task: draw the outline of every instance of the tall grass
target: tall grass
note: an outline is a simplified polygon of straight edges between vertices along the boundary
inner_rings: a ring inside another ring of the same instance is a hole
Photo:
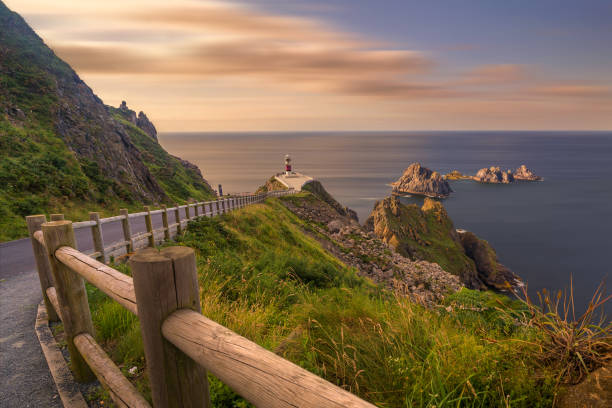
[[[256,205],[212,220],[204,219],[190,224],[180,243],[196,249],[203,314],[225,326],[347,390],[382,407],[546,407],[552,406],[558,387],[558,379],[563,367],[535,358],[542,353],[546,330],[540,324],[527,324],[523,317],[533,312],[530,306],[493,293],[464,290],[447,297],[446,303],[437,309],[427,309],[374,285],[322,249],[320,245],[301,231],[305,225],[273,198],[262,205]],[[139,341],[137,321],[94,292],[92,306],[98,333],[121,366],[136,365],[142,370],[142,345]],[[249,405],[218,380],[210,375],[212,403],[217,407],[245,407]],[[138,378],[142,388],[146,385],[142,376]],[[583,330],[594,330],[587,323]]]
[[[559,290],[553,295],[545,289],[537,294],[540,304],[535,304],[529,296],[525,286],[517,296],[528,310],[529,318],[528,323],[537,329],[541,335],[538,342],[537,358],[543,364],[556,366],[558,370],[558,382],[573,384],[580,382],[588,373],[612,360],[612,322],[606,320],[603,307],[611,299],[612,295],[604,297],[603,281],[597,288],[588,304],[585,312],[577,316],[574,301],[573,282],[571,279],[569,292]]]

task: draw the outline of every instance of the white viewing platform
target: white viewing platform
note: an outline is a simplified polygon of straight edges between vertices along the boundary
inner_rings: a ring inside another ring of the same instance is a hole
[[[288,174],[286,173],[280,173],[275,176],[275,179],[288,188],[293,189],[297,191],[301,191],[302,187],[307,183],[314,180],[312,177],[304,175],[300,173],[296,172],[292,172]]]

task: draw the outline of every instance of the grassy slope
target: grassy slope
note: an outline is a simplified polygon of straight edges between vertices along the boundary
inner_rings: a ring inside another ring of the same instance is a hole
[[[533,340],[535,333],[514,325],[509,299],[489,293],[465,290],[448,298],[449,309],[428,310],[399,298],[365,281],[322,249],[319,244],[302,233],[303,223],[282,206],[279,199],[270,199],[265,204],[253,206],[213,220],[206,219],[191,223],[180,243],[196,248],[203,314],[269,349],[382,407],[417,406],[523,406],[527,407],[550,406],[554,389],[551,378],[544,369],[535,366],[531,346],[521,340]],[[92,289],[91,303],[98,338],[104,342],[114,358],[125,370],[135,365],[143,372],[142,348],[136,319]],[[214,407],[243,407],[245,403],[217,380],[211,379]],[[146,393],[146,379],[139,373],[135,380]],[[510,312],[499,312],[499,300]]]

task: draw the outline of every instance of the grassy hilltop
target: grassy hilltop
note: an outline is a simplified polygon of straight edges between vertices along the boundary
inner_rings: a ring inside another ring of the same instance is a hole
[[[529,322],[530,315],[525,305],[501,295],[466,289],[446,294],[444,301],[436,307],[425,307],[359,275],[357,269],[347,266],[323,247],[315,232],[320,227],[298,217],[283,204],[287,201],[327,205],[307,191],[295,196],[273,199],[220,217],[192,222],[177,243],[196,248],[203,314],[274,352],[381,407],[441,407],[446,406],[493,407],[551,407],[561,381],[565,363],[542,360],[541,350],[548,340],[545,333]],[[146,380],[142,347],[137,319],[95,289],[90,288],[93,315],[98,337],[121,367],[126,370],[136,365],[138,372],[130,378],[146,393]],[[244,407],[246,403],[211,376],[211,391],[215,407]]]
[[[72,220],[84,219],[88,211],[101,211],[105,214],[117,213],[119,207],[140,208],[144,204],[212,198],[212,190],[194,166],[168,154],[159,144],[141,129],[118,115],[114,109],[105,105],[65,62],[58,58],[31,29],[20,16],[12,12],[0,0],[0,242],[26,236],[24,216],[39,213],[64,212]]]

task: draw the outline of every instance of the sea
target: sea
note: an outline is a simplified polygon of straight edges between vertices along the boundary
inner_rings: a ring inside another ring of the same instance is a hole
[[[551,291],[568,290],[572,281],[577,314],[583,311],[600,283],[605,285],[604,293],[610,295],[612,272],[612,132],[558,132],[459,131],[455,132],[369,132],[163,133],[159,135],[160,143],[171,153],[197,164],[214,189],[221,183],[224,193],[252,192],[272,175],[283,170],[285,154],[291,154],[294,170],[316,178],[339,202],[357,211],[361,223],[365,222],[376,201],[390,195],[390,183],[399,178],[406,167],[415,162],[443,174],[454,170],[473,175],[481,168],[494,165],[513,170],[523,163],[544,179],[540,182],[518,182],[507,185],[482,184],[467,180],[449,181],[454,193],[442,201],[457,228],[470,230],[494,246],[500,261],[526,281],[531,297],[544,289]],[[423,203],[420,197],[402,197],[404,203]],[[606,312],[610,315],[612,302],[607,303]]]

